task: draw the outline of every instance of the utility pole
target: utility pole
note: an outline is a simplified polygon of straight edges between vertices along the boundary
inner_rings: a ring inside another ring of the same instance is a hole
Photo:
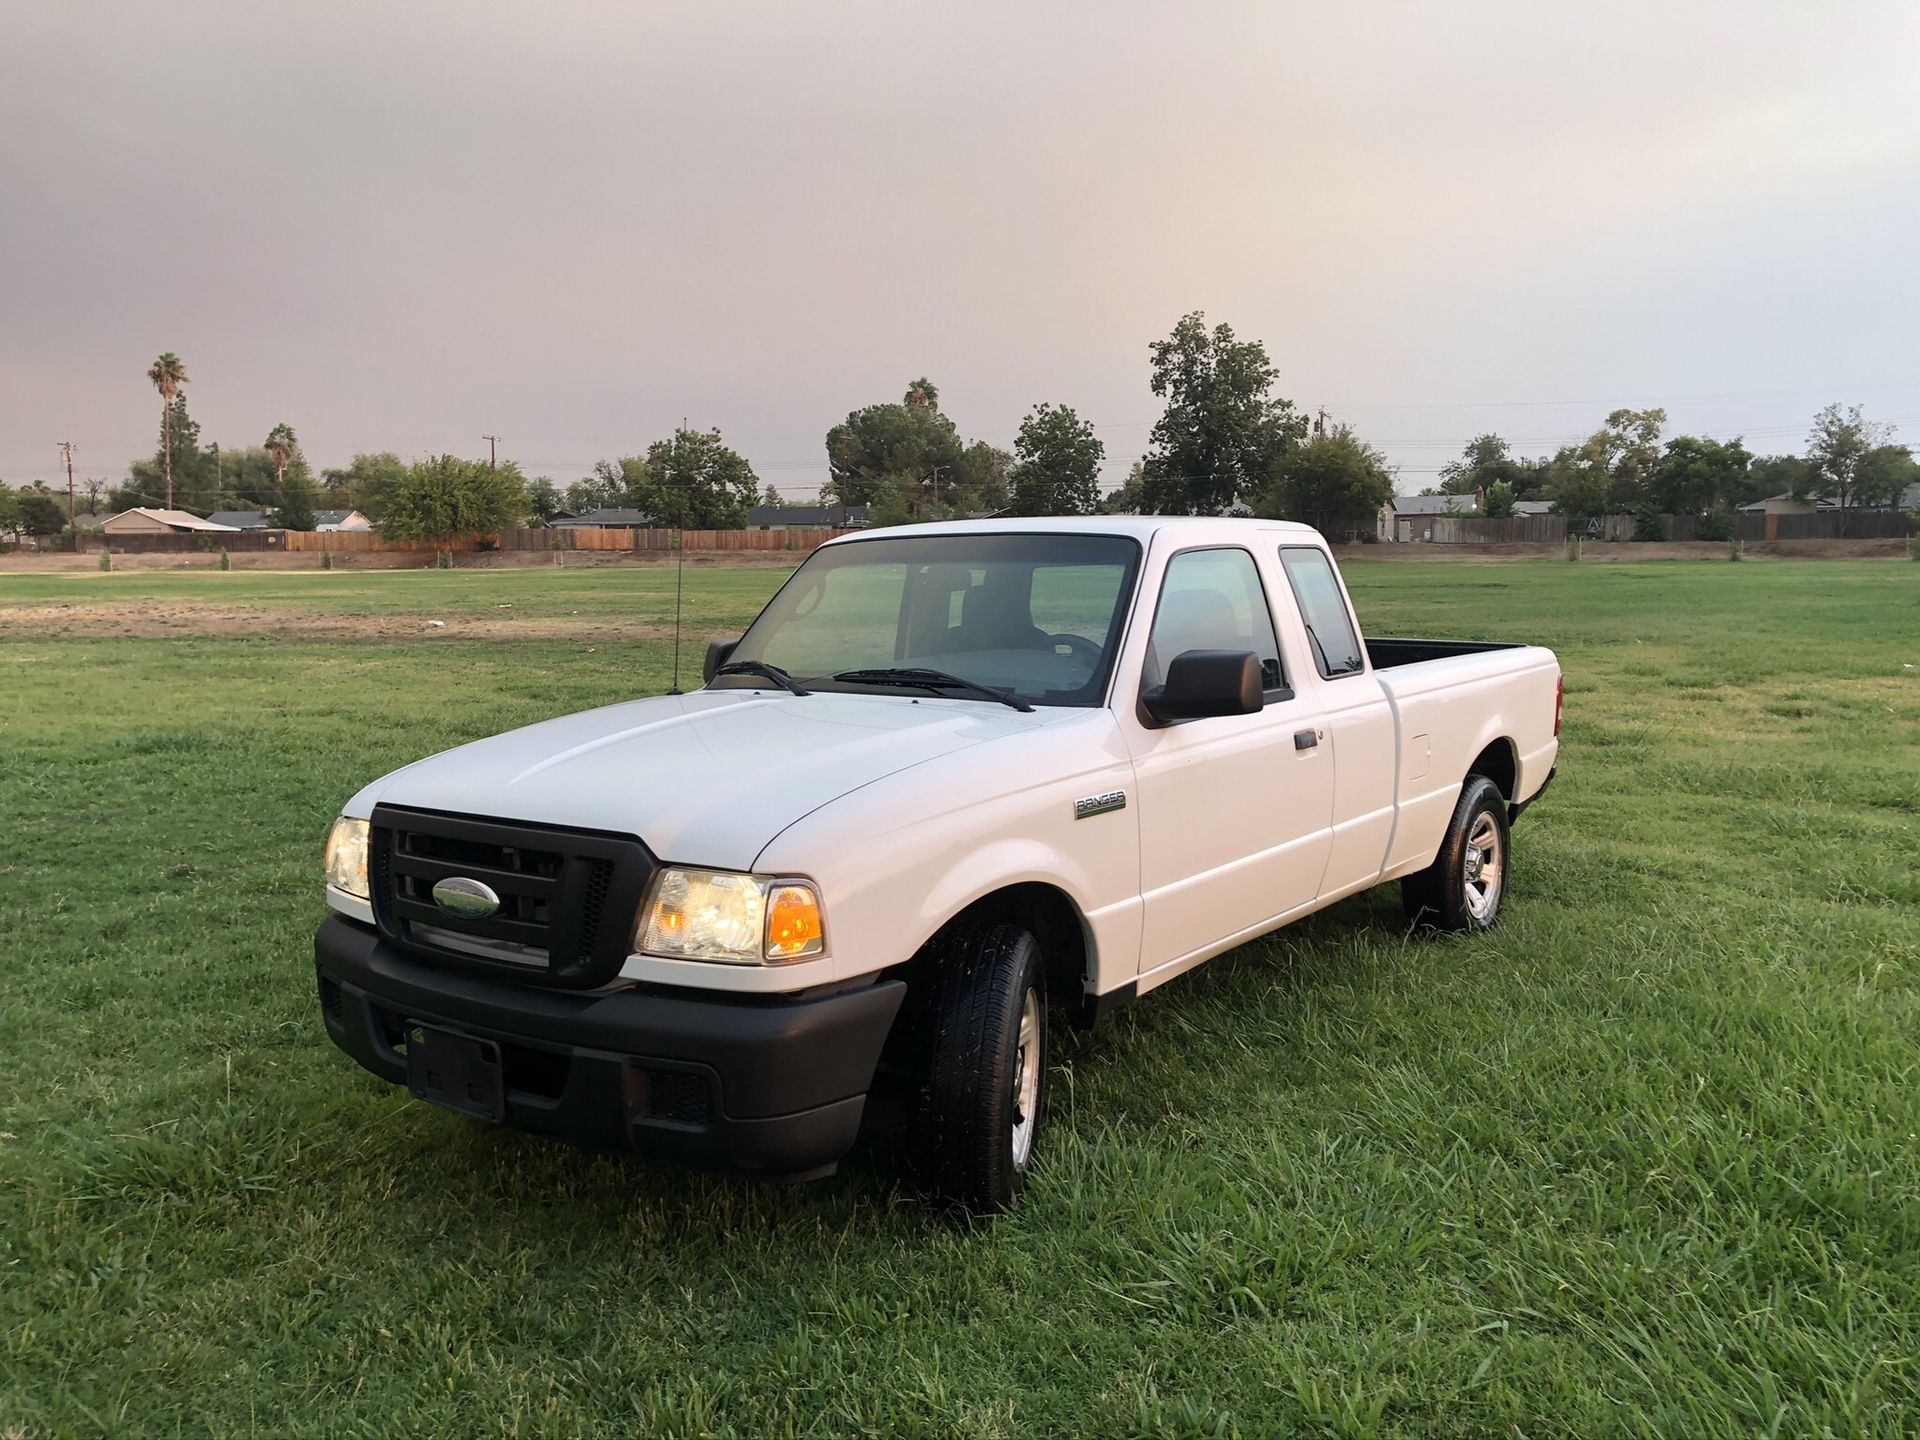
[[[481,437],[489,441],[490,449],[490,469],[497,468],[497,446],[498,436],[486,434]]]
[[[1312,433],[1317,437],[1323,436],[1327,433],[1326,429],[1328,418],[1326,407],[1320,406],[1317,417]]]
[[[71,441],[58,442],[58,447],[62,450],[65,462],[69,495],[69,530],[77,535],[77,528],[75,516],[75,493],[73,473],[73,454],[75,447]]]

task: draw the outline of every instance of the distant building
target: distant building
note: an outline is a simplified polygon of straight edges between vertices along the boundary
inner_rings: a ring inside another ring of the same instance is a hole
[[[1547,515],[1553,513],[1553,502],[1544,500],[1516,500],[1513,504],[1513,513],[1514,517]]]
[[[801,505],[757,506],[749,508],[746,525],[750,529],[768,530],[865,528],[868,523],[868,507],[864,505]]]
[[[1738,506],[1739,512],[1766,515],[1806,515],[1837,508],[1831,500],[1823,499],[1814,500],[1798,498],[1787,492]]]
[[[368,517],[356,509],[323,509],[315,511],[315,530],[323,532],[370,532],[373,527]]]
[[[560,511],[548,520],[548,528],[559,529],[635,530],[652,528],[652,516],[646,512],[637,509],[620,507],[609,507],[579,513]]]
[[[208,518],[208,522],[238,530],[259,530],[271,528],[270,521],[264,512],[257,510],[214,511]]]
[[[100,527],[109,535],[123,534],[194,533],[200,532],[233,533],[238,527],[213,522],[182,510],[136,507],[107,518]]]
[[[1449,495],[1398,496],[1381,510],[1379,520],[1380,539],[1402,543],[1431,539],[1431,520],[1445,516],[1477,516],[1483,513],[1479,494]]]

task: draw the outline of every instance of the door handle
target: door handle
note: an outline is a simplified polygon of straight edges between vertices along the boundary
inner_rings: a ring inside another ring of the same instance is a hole
[[[1314,729],[1305,729],[1294,732],[1294,742],[1296,751],[1304,751],[1316,748],[1319,742],[1318,732]]]

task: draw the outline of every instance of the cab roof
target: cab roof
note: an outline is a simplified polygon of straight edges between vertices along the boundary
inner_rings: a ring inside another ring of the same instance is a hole
[[[1139,515],[1107,516],[1019,517],[934,522],[868,530],[835,538],[826,544],[841,545],[879,537],[912,535],[918,537],[948,534],[1077,534],[1127,536],[1145,543],[1155,535],[1167,533],[1186,543],[1211,537],[1229,541],[1259,533],[1280,533],[1323,545],[1321,534],[1309,526],[1295,522],[1241,517],[1202,517]]]

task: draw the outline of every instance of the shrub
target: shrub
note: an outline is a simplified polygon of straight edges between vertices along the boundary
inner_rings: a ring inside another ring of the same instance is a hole
[[[1731,541],[1737,537],[1737,524],[1731,512],[1723,508],[1712,511],[1703,518],[1698,531],[1699,538],[1704,541]]]
[[[1730,562],[1738,562],[1743,560],[1743,543],[1737,535],[1730,535],[1727,540],[1728,550],[1728,558]]]
[[[113,555],[111,549],[103,549],[100,554],[99,561],[99,569],[104,572],[111,572]]]
[[[332,551],[323,551],[321,564],[320,568],[324,571],[331,571],[333,567]]]
[[[231,558],[229,552],[223,547],[219,547],[218,552],[219,559],[218,566],[221,571],[229,571],[231,567]]]

